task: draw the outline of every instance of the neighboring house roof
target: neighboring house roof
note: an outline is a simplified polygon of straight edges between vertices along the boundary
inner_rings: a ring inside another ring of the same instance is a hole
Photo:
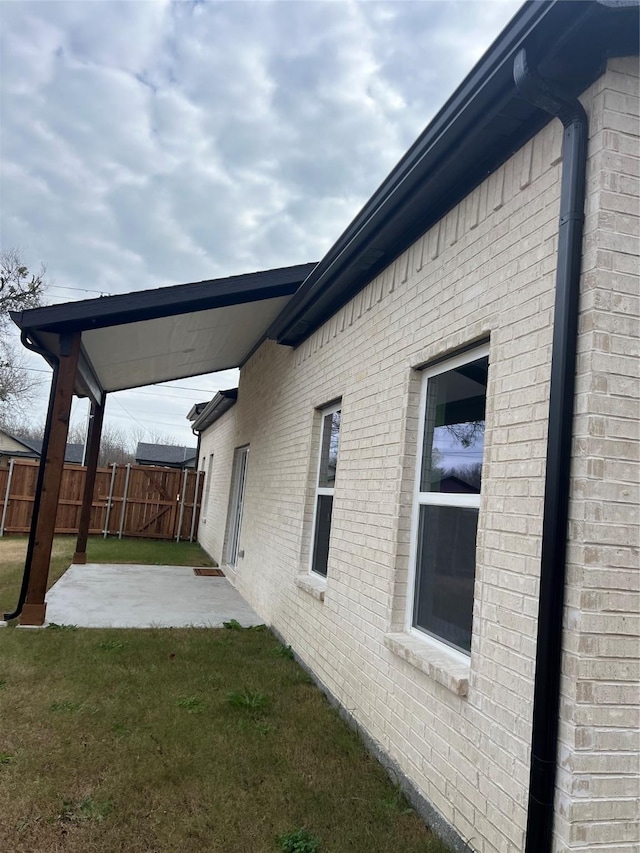
[[[0,449],[0,454],[4,456],[9,456],[13,458],[40,458],[42,451],[42,447],[43,443],[42,439],[36,439],[26,438],[4,433],[24,448],[20,450]],[[65,453],[65,463],[82,464],[84,453],[84,445],[81,443],[67,443]]]
[[[84,453],[84,445],[80,443],[67,443],[65,453],[65,462],[77,464],[82,464]],[[40,456],[42,452],[43,441],[40,439],[35,440],[22,440],[26,443]]]
[[[136,463],[141,464],[154,464],[162,466],[175,467],[189,467],[195,464],[196,451],[195,447],[178,446],[139,442],[136,451]]]
[[[187,417],[194,422],[192,428],[194,431],[201,432],[209,427],[234,405],[237,400],[238,392],[237,388],[219,391],[213,399],[208,404],[197,404],[197,406],[205,405],[196,418],[190,418],[194,406]]]

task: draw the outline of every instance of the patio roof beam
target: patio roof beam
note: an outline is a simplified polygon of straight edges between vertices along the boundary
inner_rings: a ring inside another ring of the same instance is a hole
[[[39,505],[34,510],[25,573],[28,578],[26,597],[20,620],[22,626],[40,626],[44,624],[46,611],[45,597],[47,585],[61,482],[63,470],[70,415],[80,351],[81,333],[75,332],[69,335],[62,335],[60,339],[59,365],[54,374],[50,395],[50,426],[43,445],[40,465],[43,466]]]
[[[80,513],[78,534],[76,548],[72,561],[75,564],[86,564],[86,553],[91,514],[103,423],[105,404],[98,404],[92,401],[90,412],[89,433],[87,439],[87,450],[85,462],[86,468],[82,505]]]
[[[11,317],[20,328],[35,332],[67,332],[106,328],[247,303],[291,296],[317,264],[312,263],[204,281],[55,305],[11,313]]]

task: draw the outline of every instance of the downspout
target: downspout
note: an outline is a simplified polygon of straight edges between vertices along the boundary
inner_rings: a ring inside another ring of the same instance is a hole
[[[29,340],[27,333],[22,329],[21,334],[21,343],[28,349],[42,356],[48,360],[53,359],[53,373],[46,420],[37,478],[36,489],[32,511],[32,517],[29,536],[22,582],[17,605],[14,611],[3,615],[3,619],[7,622],[20,616],[25,602],[30,577],[32,560],[35,543],[36,529],[41,499],[41,495],[53,415],[53,408],[59,368],[59,359],[48,352],[42,349]]]
[[[530,780],[525,853],[550,853],[552,848],[558,745],[567,541],[579,299],[584,213],[588,124],[586,113],[577,99],[559,94],[529,69],[525,50],[521,50],[514,60],[514,79],[521,97],[561,120],[564,127],[554,320],[548,425],[548,436],[543,517],[536,667],[534,688]]]

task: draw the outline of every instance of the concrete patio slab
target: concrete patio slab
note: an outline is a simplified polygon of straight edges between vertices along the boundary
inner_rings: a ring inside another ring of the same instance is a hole
[[[223,622],[235,619],[245,628],[263,622],[226,578],[195,576],[191,567],[137,565],[87,564],[72,565],[49,591],[47,597],[47,622],[99,628],[206,627],[221,627]]]

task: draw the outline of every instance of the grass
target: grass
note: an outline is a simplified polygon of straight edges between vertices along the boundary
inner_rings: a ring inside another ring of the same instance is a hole
[[[78,629],[74,631],[0,631],[0,720],[0,808],[3,846],[19,853],[37,851],[150,853],[154,851],[190,853],[275,853],[282,851],[333,853],[442,853],[445,849],[430,834],[357,737],[340,718],[294,660],[275,652],[279,645],[268,631],[187,629],[132,631]]]
[[[200,567],[211,566],[212,562],[197,543],[129,538],[118,539],[114,537],[104,538],[95,536],[89,538],[87,556],[89,562],[106,563],[133,563],[151,565],[184,565]],[[12,537],[0,537],[0,612],[8,612],[15,607],[21,582],[27,546],[27,537]],[[75,550],[76,538],[72,536],[56,536],[53,547],[48,586],[52,586],[69,566]]]
[[[57,625],[43,631],[0,630],[0,840],[15,853],[72,853],[126,851],[130,853],[238,853],[445,853],[446,848],[429,833],[403,796],[294,660],[292,648],[280,645],[265,628],[244,629],[234,619],[224,629],[89,630]],[[96,539],[89,540],[89,561],[205,565],[209,562],[199,546],[140,540]],[[15,604],[27,539],[0,539],[0,607],[6,609]],[[50,585],[67,569],[76,543],[73,537],[57,537],[52,558]]]

